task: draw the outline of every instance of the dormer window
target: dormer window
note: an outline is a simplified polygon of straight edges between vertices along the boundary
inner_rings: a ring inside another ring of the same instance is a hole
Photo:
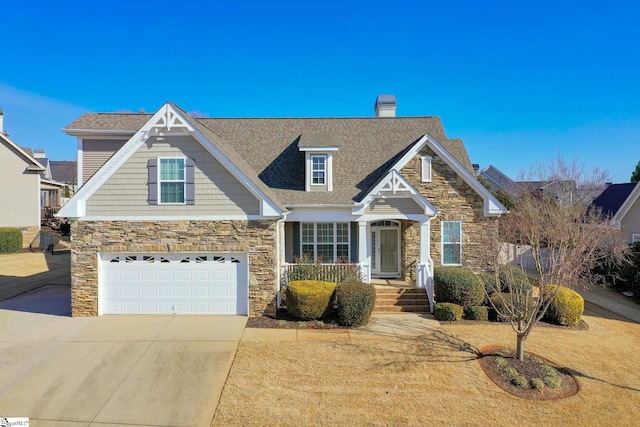
[[[333,175],[332,170],[334,153],[338,151],[339,147],[335,143],[335,137],[327,134],[304,134],[300,136],[298,143],[298,149],[305,154],[305,191],[333,191]]]
[[[312,185],[326,185],[327,161],[327,155],[311,155],[312,173]]]

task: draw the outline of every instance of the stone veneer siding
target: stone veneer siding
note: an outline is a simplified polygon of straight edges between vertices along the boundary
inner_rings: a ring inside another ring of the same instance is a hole
[[[441,213],[431,221],[431,257],[435,266],[441,265],[441,221],[452,220],[461,220],[463,237],[462,260],[463,265],[479,268],[483,250],[482,239],[482,227],[497,227],[497,218],[487,221],[484,215],[484,200],[477,193],[440,158],[426,146],[420,153],[407,163],[400,173]],[[420,224],[413,221],[402,221],[402,248],[403,278],[408,281],[415,281],[415,262],[419,258],[420,236]],[[421,159],[423,155],[432,156],[432,182],[421,182]]]
[[[249,264],[249,316],[256,316],[275,311],[276,283],[276,222],[267,220],[189,221],[74,221],[71,228],[72,242],[71,268],[72,276],[71,294],[72,316],[98,316],[98,253],[103,252],[248,252]]]

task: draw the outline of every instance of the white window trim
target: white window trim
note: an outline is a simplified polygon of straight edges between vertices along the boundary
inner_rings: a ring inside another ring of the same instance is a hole
[[[157,197],[158,205],[186,205],[187,193],[187,164],[186,166],[187,159],[184,157],[158,157],[157,176]],[[183,180],[161,180],[162,160],[171,160],[173,159],[178,159],[183,161],[184,169],[184,176]],[[183,202],[162,202],[162,182],[180,182],[182,181],[183,185]]]
[[[309,152],[308,150],[305,154],[305,179],[306,183],[305,188],[306,192],[311,191],[312,186],[315,187],[326,187],[327,191],[333,191],[332,180],[332,159],[333,157],[332,152]],[[318,156],[325,156],[325,184],[312,184],[313,180],[313,165],[312,158]]]
[[[336,264],[338,259],[337,251],[338,245],[347,245],[347,258],[349,263],[351,260],[351,227],[349,222],[300,222],[300,241],[299,256],[302,257],[304,252],[303,250],[303,246],[313,244],[313,261],[315,262],[318,257],[318,244],[323,245],[333,244],[333,264]],[[324,242],[318,242],[318,232],[317,227],[318,223],[327,224],[332,224],[334,241],[330,243]],[[303,241],[303,224],[313,224],[313,243]],[[347,242],[338,242],[337,235],[337,224],[346,224],[347,232]]]
[[[323,154],[310,154],[311,162],[311,186],[321,186],[323,187],[327,185],[327,155]],[[323,176],[322,179],[323,183],[314,183],[314,172],[322,172]],[[315,159],[323,159],[323,168],[316,170],[314,168],[315,163],[314,162]]]
[[[635,233],[630,237],[632,237],[631,242],[633,243],[640,242],[640,234],[635,234]]]
[[[446,266],[461,266],[462,264],[461,259],[462,261],[463,247],[463,235],[462,220],[453,220],[447,221],[443,220],[441,223],[441,239],[440,243],[441,257],[441,265]],[[444,239],[444,228],[445,230],[444,223],[451,223],[456,222],[460,224],[459,249],[459,257],[460,263],[445,263],[445,257],[444,259],[445,253],[444,248],[445,244]]]
[[[431,182],[432,180],[432,157],[430,156],[422,156],[421,161],[421,182]]]

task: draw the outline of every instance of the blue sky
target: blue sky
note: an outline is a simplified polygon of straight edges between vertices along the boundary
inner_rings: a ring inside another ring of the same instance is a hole
[[[52,160],[75,160],[76,141],[60,130],[84,112],[155,110],[168,99],[184,109],[215,117],[285,117],[372,116],[375,97],[379,94],[396,94],[400,116],[440,115],[449,137],[463,137],[472,161],[484,167],[491,163],[514,178],[521,170],[559,155],[584,163],[587,169],[598,166],[609,170],[614,182],[627,182],[640,156],[640,3],[629,1],[539,1],[535,2],[453,1],[272,1],[268,2],[190,1],[37,1],[3,2],[0,30],[0,105],[5,113],[4,127],[19,145],[45,149]]]

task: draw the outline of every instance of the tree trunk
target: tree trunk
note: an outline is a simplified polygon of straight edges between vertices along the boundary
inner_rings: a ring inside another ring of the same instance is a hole
[[[515,357],[520,361],[523,361],[524,357],[524,342],[526,338],[526,335],[522,334],[518,334],[517,337],[517,342],[516,353]]]

